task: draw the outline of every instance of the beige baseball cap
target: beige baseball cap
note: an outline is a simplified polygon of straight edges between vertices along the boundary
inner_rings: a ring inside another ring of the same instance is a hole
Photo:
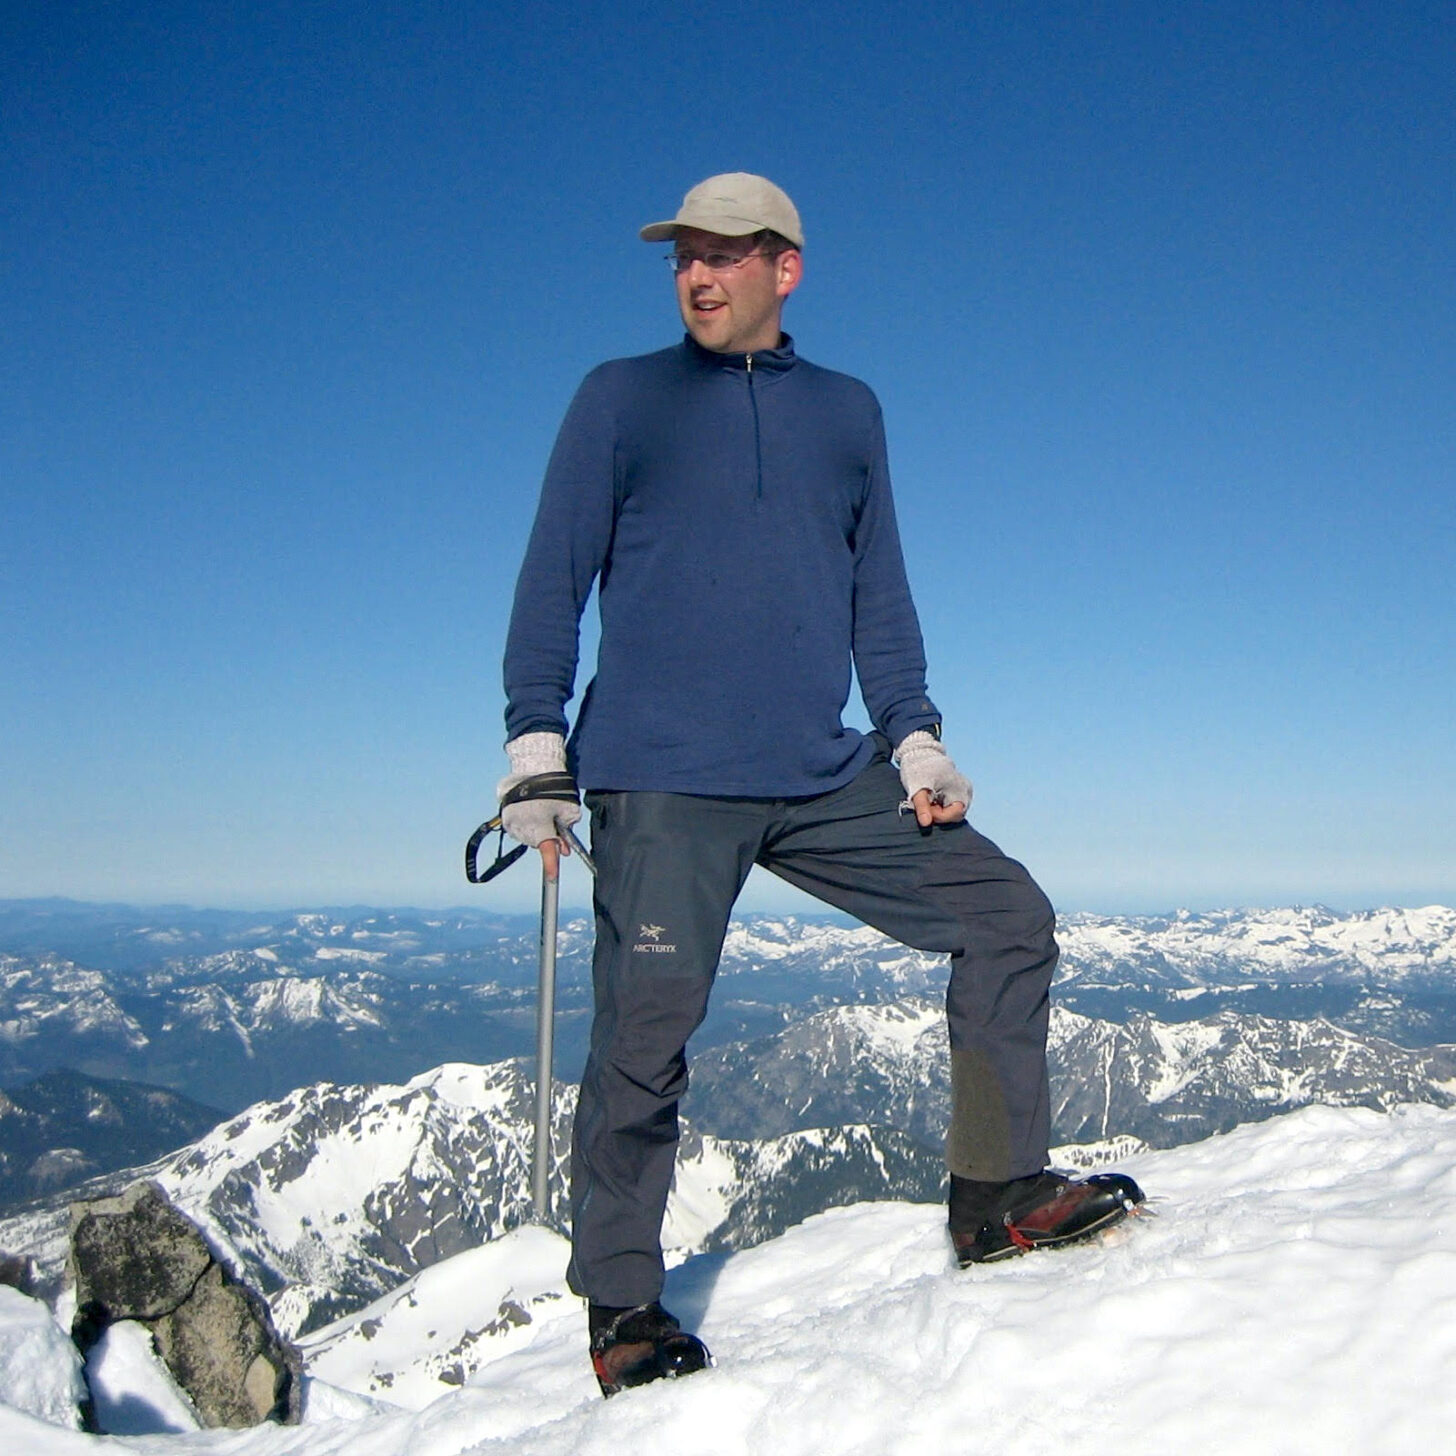
[[[803,230],[797,210],[785,192],[762,176],[740,172],[715,175],[694,186],[686,195],[675,219],[642,227],[639,236],[647,242],[673,241],[677,227],[691,227],[725,236],[744,236],[767,228],[778,233],[799,247],[803,247]]]

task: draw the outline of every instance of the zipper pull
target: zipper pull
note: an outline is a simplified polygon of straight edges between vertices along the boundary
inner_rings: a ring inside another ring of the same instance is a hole
[[[746,356],[746,369],[749,374],[752,374],[753,364],[753,354],[749,352]]]

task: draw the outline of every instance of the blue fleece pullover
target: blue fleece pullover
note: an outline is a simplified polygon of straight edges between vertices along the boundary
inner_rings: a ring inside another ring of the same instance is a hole
[[[787,335],[778,349],[745,355],[707,352],[687,336],[681,346],[603,364],[586,376],[569,409],[554,448],[518,584],[505,654],[507,739],[539,730],[566,733],[564,708],[574,689],[581,613],[598,576],[601,635],[596,675],[584,696],[570,750],[581,788],[792,798],[826,792],[852,780],[873,753],[869,740],[840,721],[855,667],[871,722],[894,743],[940,719],[926,692],[923,644],[907,584],[893,509],[880,409],[867,385],[798,358]]]

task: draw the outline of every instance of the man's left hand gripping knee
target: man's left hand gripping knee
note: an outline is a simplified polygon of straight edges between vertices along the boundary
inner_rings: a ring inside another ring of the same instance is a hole
[[[930,731],[918,730],[909,734],[898,746],[895,756],[906,795],[905,807],[912,809],[921,828],[958,822],[965,818],[973,793],[972,784],[957,769],[943,745]]]

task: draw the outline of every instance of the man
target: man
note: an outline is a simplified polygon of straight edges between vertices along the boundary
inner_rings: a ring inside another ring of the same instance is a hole
[[[576,805],[531,793],[572,771],[591,811],[596,878],[595,1018],[573,1134],[571,1287],[588,1299],[592,1360],[604,1392],[702,1368],[708,1352],[662,1308],[660,1230],[673,1169],[678,1100],[687,1086],[684,1046],[703,1016],[732,905],[754,863],[911,946],[952,956],[947,1004],[952,1066],[950,1233],[962,1266],[1077,1236],[1117,1219],[1142,1196],[1127,1179],[1070,1180],[1045,1171],[1049,1124],[1045,1050],[1049,986],[1057,955],[1052,907],[1024,869],[964,822],[972,791],[940,743],[940,715],[927,694],[923,646],[901,556],[878,403],[863,383],[803,361],[781,328],[782,306],[802,280],[803,229],[791,199],[765,178],[733,172],[694,186],[674,219],[641,229],[643,240],[667,242],[686,339],[668,350],[600,365],[579,387],[553,451],[517,589],[505,659],[509,775],[500,783],[505,829],[556,868],[561,829],[580,817]],[[579,618],[595,580],[602,624],[598,664],[568,747],[564,709],[575,684]],[[841,723],[854,667],[875,733],[864,736]]]

